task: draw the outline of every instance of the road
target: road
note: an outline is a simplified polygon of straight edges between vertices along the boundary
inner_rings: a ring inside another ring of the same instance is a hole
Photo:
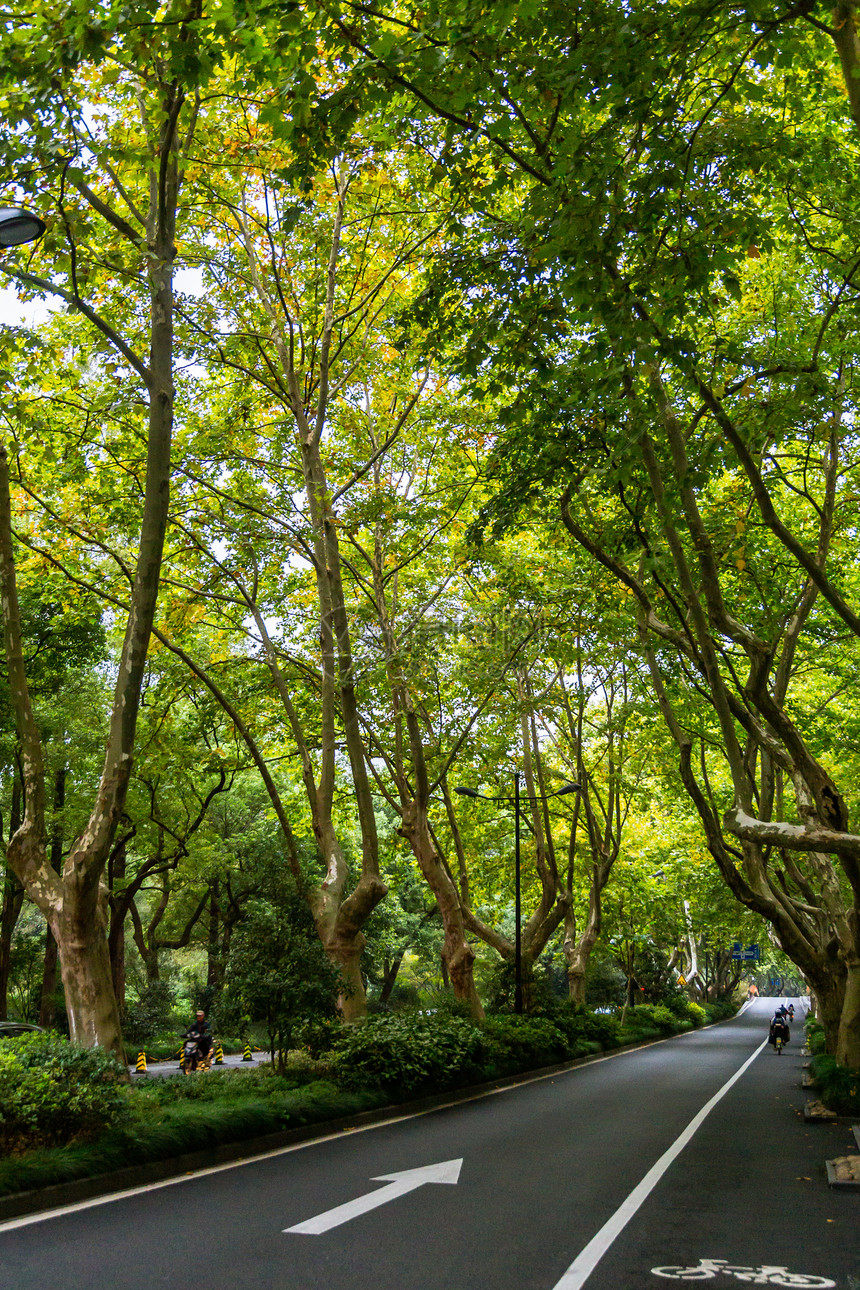
[[[14,1290],[85,1290],[98,1285],[124,1290],[187,1284],[272,1290],[580,1290],[657,1290],[674,1282],[652,1268],[699,1267],[716,1288],[754,1279],[742,1268],[786,1268],[802,1281],[760,1272],[755,1284],[839,1286],[840,1290],[860,1290],[860,1193],[828,1190],[822,1162],[853,1149],[848,1126],[805,1125],[796,1112],[801,1107],[799,1029],[782,1057],[762,1045],[772,1004],[763,999],[732,1021],[461,1104],[304,1144],[250,1163],[228,1166],[69,1212],[0,1224],[0,1286]],[[436,1165],[437,1181],[423,1181],[408,1171]]]
[[[164,1078],[174,1076],[180,1073],[179,1060],[176,1058],[166,1062],[148,1061],[146,1073],[137,1074],[135,1063],[129,1064],[129,1071],[133,1079],[158,1078]],[[226,1069],[240,1069],[249,1070],[257,1066],[270,1063],[270,1055],[258,1050],[253,1053],[252,1063],[245,1062],[242,1054],[224,1054],[223,1063],[217,1065],[213,1064],[211,1068],[213,1072],[222,1071]]]

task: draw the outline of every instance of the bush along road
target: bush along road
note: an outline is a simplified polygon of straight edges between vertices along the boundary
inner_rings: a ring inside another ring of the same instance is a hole
[[[586,1057],[627,1044],[646,1042],[686,1031],[733,1010],[730,1005],[714,1005],[710,1013],[692,1003],[675,1013],[663,1006],[639,1007],[629,1013],[623,1030],[616,1017],[563,1006],[549,1016],[494,1015],[479,1025],[457,1014],[406,1012],[381,1015],[347,1028],[322,1025],[311,1039],[312,1053],[280,1074],[265,1066],[182,1075],[169,1065],[160,1080],[136,1076],[129,1088],[122,1068],[102,1054],[77,1050],[55,1035],[36,1035],[0,1044],[0,1149],[0,1214],[5,1197],[290,1130]]]
[[[642,1048],[607,1054],[593,1062],[451,1106],[277,1151],[261,1158],[70,1207],[64,1212],[33,1215],[0,1225],[0,1286],[41,1290],[50,1267],[52,1290],[81,1290],[97,1282],[136,1290],[144,1265],[149,1284],[169,1284],[205,1233],[205,1259],[221,1285],[244,1281],[299,1290],[440,1290],[476,1284],[488,1290],[632,1290],[689,1279],[851,1289],[858,1265],[857,1195],[827,1189],[822,1163],[849,1135],[845,1125],[808,1126],[798,1117],[799,1035],[779,1059],[766,1043],[769,1007],[763,1000],[732,1021]]]

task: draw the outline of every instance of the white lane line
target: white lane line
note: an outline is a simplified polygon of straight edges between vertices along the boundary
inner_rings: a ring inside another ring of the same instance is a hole
[[[481,1092],[469,1097],[459,1098],[421,1111],[404,1113],[370,1124],[339,1130],[304,1141],[241,1159],[203,1168],[177,1176],[94,1197],[78,1202],[29,1214],[0,1222],[1,1233],[147,1193],[303,1150],[349,1136],[370,1132],[438,1112],[514,1091],[527,1085],[571,1075],[603,1062],[625,1058],[661,1044],[686,1040],[718,1025],[732,1024],[732,1018],[725,1022],[719,1022],[674,1036],[648,1041],[635,1047],[580,1060],[578,1065],[544,1074],[529,1076],[513,1084]]]
[[[611,1217],[584,1248],[552,1290],[580,1290],[604,1255],[647,1198],[674,1161],[690,1141],[712,1110],[742,1076],[768,1043],[767,1038],[762,1043],[734,1074],[700,1110],[675,1141],[653,1166]]]

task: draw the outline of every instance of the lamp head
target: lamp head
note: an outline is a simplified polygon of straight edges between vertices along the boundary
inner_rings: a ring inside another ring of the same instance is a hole
[[[476,790],[463,786],[454,786],[454,792],[460,795],[472,798],[478,798],[479,796]]]
[[[571,793],[580,791],[581,785],[572,782],[565,785],[555,793],[556,796],[566,795]]]
[[[46,230],[46,224],[41,218],[22,208],[0,208],[0,247],[9,248],[39,240]]]

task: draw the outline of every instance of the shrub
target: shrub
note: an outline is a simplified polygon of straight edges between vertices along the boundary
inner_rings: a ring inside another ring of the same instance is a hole
[[[307,1051],[311,1058],[318,1059],[332,1050],[341,1034],[344,1025],[339,1018],[317,1017],[303,1021],[297,1028],[294,1037],[297,1044]]]
[[[565,1034],[549,1018],[512,1015],[489,1017],[482,1025],[485,1058],[489,1065],[499,1070],[522,1070],[562,1061],[571,1055],[571,1047]]]
[[[679,1022],[677,1017],[673,1015],[669,1008],[661,1004],[643,1004],[629,1011],[626,1021],[627,1028],[631,1030],[646,1030],[656,1031],[661,1034],[675,1034],[679,1028]]]
[[[265,1020],[270,1049],[283,1073],[287,1052],[293,1045],[294,1034],[303,1023],[336,1015],[337,994],[346,990],[346,982],[329,961],[316,933],[306,904],[292,888],[288,897],[283,893],[278,905],[259,899],[247,908],[243,921],[232,940],[227,971],[228,986],[219,1002],[219,1019],[228,1024],[245,1016]]]
[[[626,976],[612,959],[598,959],[592,954],[586,973],[586,1003],[588,1007],[603,1006],[619,1006],[623,1004],[626,992]]]
[[[415,1008],[419,1006],[421,1001],[419,989],[414,983],[410,982],[396,983],[390,994],[387,1006],[393,1011],[409,1008]]]
[[[618,1044],[619,1024],[618,1018],[613,1015],[596,1013],[577,1005],[566,1003],[558,1008],[552,1017],[553,1022],[564,1034],[570,1046],[574,1047],[581,1045],[582,1041],[599,1044],[602,1048],[609,1048]]]
[[[824,1054],[826,1050],[826,1042],[824,1029],[820,1022],[814,1017],[809,1017],[806,1022],[807,1046],[811,1054],[815,1055]]]
[[[691,1021],[688,1011],[689,998],[682,988],[673,980],[663,985],[659,998],[653,1001],[666,1006],[679,1021]]]
[[[860,1070],[852,1070],[837,1064],[835,1058],[822,1052],[815,1056],[810,1064],[812,1074],[819,1092],[821,1100],[827,1108],[841,1115],[849,1116],[860,1115]]]
[[[219,1071],[214,1069],[203,1078],[190,1078],[179,1075],[134,1084],[134,1098],[140,1104],[160,1107],[189,1102],[213,1102],[225,1104],[248,1100],[263,1100],[299,1089],[317,1081],[319,1077],[316,1071],[290,1069],[286,1075],[277,1075],[269,1065],[246,1069]]]
[[[554,1010],[557,1002],[550,979],[542,965],[530,968],[523,964],[522,990],[525,1013],[545,1014]],[[497,964],[490,980],[487,1007],[490,1013],[512,1013],[515,1005],[516,991],[516,971],[514,962],[501,961]]]
[[[190,1025],[190,1018],[186,1017],[176,1021],[173,1030],[158,1034],[151,1038],[144,1044],[129,1043],[127,1050],[131,1060],[135,1057],[140,1048],[145,1052],[148,1062],[161,1062],[174,1061],[178,1069],[182,1043],[180,1036],[182,1031]],[[217,1028],[213,1031],[215,1043],[220,1044],[224,1053],[229,1054],[242,1052],[245,1040],[235,1035],[226,1035]]]
[[[209,1149],[221,1143],[233,1142],[295,1126],[353,1114],[381,1105],[384,1099],[379,1093],[347,1092],[320,1080],[292,1092],[276,1077],[255,1079],[250,1072],[220,1086],[224,1096],[214,1098],[178,1096],[171,1100],[161,1087],[207,1086],[211,1079],[157,1080],[131,1087],[129,1098],[133,1113],[91,1143],[33,1151],[25,1155],[0,1157],[0,1196],[108,1172],[134,1164],[171,1158],[186,1152]],[[234,1095],[234,1086],[242,1088],[244,1096]]]
[[[335,1045],[335,1070],[345,1088],[410,1092],[448,1087],[463,1082],[480,1072],[482,1052],[481,1033],[476,1026],[462,1018],[440,1014],[425,1017],[419,1013],[400,1012],[373,1016],[344,1027]]]
[[[139,1045],[135,1044],[129,1047],[128,1052],[130,1059],[136,1055],[136,1050],[143,1049],[146,1054],[148,1061],[166,1061],[174,1058],[178,1064],[181,1041],[179,1037],[179,1026],[174,1033],[160,1034],[150,1039],[144,1044]]]
[[[83,1049],[54,1034],[34,1033],[12,1039],[0,1040],[0,1148],[9,1153],[41,1146],[55,1146],[91,1138],[118,1120],[128,1106],[127,1070],[111,1056],[98,1048]]]
[[[686,1005],[686,1018],[692,1022],[695,1027],[702,1027],[708,1022],[708,1013],[705,1008],[693,1001],[688,1001]]]
[[[154,981],[141,994],[139,1000],[128,1008],[124,1027],[125,1037],[130,1047],[137,1048],[144,1048],[172,1026],[175,997],[173,989],[167,981]]]
[[[717,1001],[707,1003],[704,1007],[706,1016],[709,1022],[714,1022],[727,1019],[735,1015],[737,1011],[737,1005],[732,1002],[727,1000]]]

